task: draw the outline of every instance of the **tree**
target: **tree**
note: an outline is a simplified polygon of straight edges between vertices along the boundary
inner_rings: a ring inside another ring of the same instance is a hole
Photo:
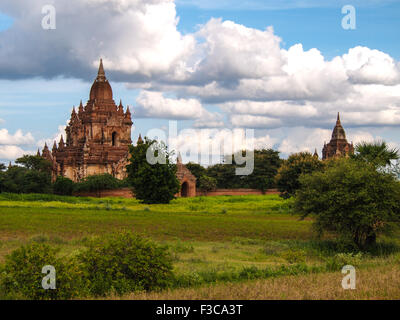
[[[0,164],[0,172],[6,170],[6,168],[7,168],[5,164],[1,163]]]
[[[27,155],[23,155],[23,156],[17,159],[16,159],[15,163],[21,165],[26,168],[30,170],[34,170],[42,172],[48,172],[50,175],[52,166],[51,162],[47,160],[40,156]]]
[[[74,188],[74,182],[70,179],[66,177],[60,176],[59,175],[53,185],[53,193],[60,195],[68,195],[68,196],[72,195]]]
[[[216,164],[209,167],[208,166],[206,175],[213,178],[217,181],[217,188],[224,188],[228,189],[239,188],[243,186],[241,179],[242,176],[235,175],[235,165],[231,164]]]
[[[290,197],[295,195],[296,190],[300,188],[299,178],[301,174],[309,174],[313,172],[322,170],[325,164],[316,157],[312,155],[308,152],[301,152],[290,155],[288,159],[284,161],[282,165],[278,170],[275,180],[278,189],[282,194],[282,196],[286,198]]]
[[[13,166],[6,171],[7,172],[2,173],[2,185],[1,190],[2,192],[19,193],[52,193],[51,178],[50,173],[36,170],[31,170],[24,167],[17,166]]]
[[[280,166],[282,162],[279,156],[279,152],[272,149],[264,149],[260,150],[254,150],[254,169],[253,173],[243,178],[243,184],[247,187],[257,189],[264,191],[274,186],[274,179]]]
[[[202,166],[199,164],[190,162],[186,164],[187,169],[196,177],[196,187],[199,188],[199,184],[200,178],[204,175],[206,175],[207,169]]]
[[[358,143],[355,148],[355,153],[353,156],[355,159],[368,162],[375,165],[377,167],[383,167],[392,165],[392,161],[399,160],[399,153],[397,149],[394,148],[390,149],[386,142],[382,141],[376,141],[371,143],[365,142]]]
[[[311,174],[300,176],[300,188],[297,192],[294,203],[294,207],[297,213],[301,214],[303,218],[309,215],[315,216],[316,219],[314,225],[319,234],[328,231],[334,232],[343,237],[352,239],[357,246],[362,249],[375,243],[377,235],[386,231],[389,224],[400,222],[400,184],[392,175],[376,170],[375,166],[369,163],[352,159],[341,159],[330,162],[324,171],[317,171]]]
[[[100,174],[96,175],[90,175],[85,178],[80,182],[75,184],[74,189],[79,192],[96,192],[99,197],[100,190],[111,190],[119,188],[121,183],[118,179],[114,177],[110,174]]]
[[[217,182],[216,179],[205,175],[202,175],[199,179],[198,181],[199,183],[198,187],[201,191],[206,192],[215,190],[217,186]]]
[[[159,143],[155,140],[151,140],[146,137],[144,142],[140,143],[136,146],[130,146],[130,152],[131,156],[127,165],[128,179],[130,183],[133,187],[136,198],[140,200],[144,203],[169,203],[175,196],[175,194],[179,192],[180,184],[176,176],[176,166],[170,162],[171,155],[164,144]],[[146,155],[149,148],[150,148],[149,153],[153,153],[156,158],[163,159],[165,163],[158,163],[150,164]]]

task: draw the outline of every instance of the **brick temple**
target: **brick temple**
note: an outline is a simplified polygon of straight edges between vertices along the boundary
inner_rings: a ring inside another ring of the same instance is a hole
[[[324,146],[322,152],[322,160],[338,157],[346,157],[354,153],[354,148],[353,143],[348,143],[344,129],[342,125],[341,126],[340,116],[338,112],[336,124],[333,130],[332,134],[332,138],[328,144],[324,143]]]
[[[77,111],[74,106],[69,123],[66,128],[66,140],[62,135],[58,145],[55,140],[51,152],[46,143],[41,155],[52,163],[52,177],[53,181],[59,176],[63,176],[77,182],[88,176],[107,173],[119,179],[123,179],[127,177],[126,167],[129,156],[129,147],[132,143],[131,136],[131,129],[133,124],[128,106],[125,111],[121,100],[118,107],[113,98],[113,92],[110,84],[106,77],[102,60],[100,62],[97,76],[92,85],[89,99],[84,107],[81,101]],[[178,196],[196,196],[196,179],[182,163],[179,157],[177,165],[177,177],[181,184],[181,190]],[[143,140],[139,136],[138,144]]]

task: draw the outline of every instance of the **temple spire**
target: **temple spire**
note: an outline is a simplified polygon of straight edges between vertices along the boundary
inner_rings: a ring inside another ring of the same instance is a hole
[[[341,125],[340,119],[340,115],[338,111],[337,118],[336,126],[337,125]]]
[[[97,80],[100,81],[105,81],[106,78],[102,59],[100,59],[100,63],[98,71]]]
[[[140,133],[137,141],[137,145],[142,144],[143,144],[143,140],[141,136],[141,135]]]
[[[182,153],[178,152],[177,160],[177,164],[182,164],[182,159],[181,154]]]

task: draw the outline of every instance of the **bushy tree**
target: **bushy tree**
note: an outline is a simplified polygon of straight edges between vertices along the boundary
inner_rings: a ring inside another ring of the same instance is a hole
[[[133,188],[136,198],[140,200],[144,203],[169,203],[175,196],[179,192],[180,184],[176,176],[176,167],[170,160],[171,155],[164,144],[159,143],[155,140],[151,140],[145,137],[145,141],[135,146],[130,146],[130,152],[131,156],[127,165],[128,179]],[[152,164],[148,162],[146,155],[149,148],[151,148],[148,153],[152,153],[157,157],[162,158],[164,163],[156,163]]]
[[[17,159],[16,159],[15,163],[21,165],[29,170],[33,170],[42,172],[46,172],[50,174],[52,166],[51,162],[47,160],[40,156],[27,155],[23,155],[23,156]]]
[[[263,149],[259,150],[254,150],[254,169],[252,173],[248,175],[236,175],[236,169],[244,166],[236,164],[234,155],[227,157],[233,161],[230,165],[225,159],[225,163],[211,166],[206,169],[206,175],[207,175],[216,179],[218,188],[226,188],[230,189],[239,188],[249,188],[258,189],[263,191],[274,186],[274,178],[282,161],[279,156],[279,152],[271,149]]]
[[[7,256],[3,272],[1,286],[6,296],[22,296],[22,298],[26,298],[38,300],[47,299],[68,299],[84,295],[85,289],[85,285],[82,277],[84,273],[80,271],[78,265],[72,260],[65,258],[64,259],[57,257],[58,249],[53,248],[45,244],[34,243],[20,247]],[[54,266],[56,273],[56,289],[51,289],[45,290],[42,286],[42,281],[45,275],[42,272],[42,268],[47,265]]]
[[[1,190],[2,192],[19,193],[52,193],[51,182],[51,175],[47,172],[40,171],[36,170],[31,170],[23,167],[17,166],[13,166],[6,171],[7,172],[2,173],[2,185]]]
[[[304,217],[311,215],[315,217],[315,228],[321,234],[325,231],[332,231],[343,237],[351,238],[360,249],[375,243],[377,234],[388,230],[388,226],[392,223],[400,223],[400,184],[392,175],[376,170],[375,166],[367,162],[350,159],[331,160],[326,170],[300,176],[300,189],[296,192],[295,203],[295,210]]]
[[[287,198],[293,196],[300,185],[299,179],[300,175],[313,173],[313,172],[322,170],[324,167],[324,163],[310,153],[308,152],[301,152],[290,155],[288,159],[283,161],[283,163],[277,172],[275,179],[276,185],[278,189],[282,194],[283,197]]]
[[[58,176],[56,180],[53,185],[53,192],[54,194],[63,195],[68,195],[68,196],[72,195],[72,194],[74,190],[74,182],[70,179],[66,177]]]
[[[78,192],[88,192],[86,191],[95,192],[99,192],[102,190],[111,190],[119,188],[121,181],[109,174],[99,174],[97,175],[92,175],[85,178],[80,182],[75,184],[74,190]]]
[[[187,169],[196,177],[196,187],[199,188],[199,184],[200,178],[204,175],[208,175],[206,174],[207,170],[202,165],[195,163],[190,162],[186,164]]]
[[[52,193],[51,176],[51,163],[43,158],[38,156],[24,155],[24,156],[16,160],[17,165],[12,166],[5,171],[2,171],[6,168],[2,168],[0,172],[0,192],[21,193]]]
[[[216,189],[217,183],[216,179],[205,175],[202,175],[198,180],[199,184],[198,185],[199,190],[206,192],[211,191]]]
[[[90,243],[88,249],[79,255],[78,258],[81,263],[86,278],[90,285],[90,293],[94,295],[105,295],[114,291],[119,294],[135,291],[152,290],[168,287],[173,277],[171,258],[166,247],[162,247],[151,241],[136,234],[129,232],[124,232],[116,234],[112,234],[102,239],[95,240]]]
[[[278,170],[281,165],[282,161],[279,156],[279,152],[272,149],[264,149],[260,150],[254,150],[254,170],[252,174],[243,177],[243,183],[246,187],[251,188],[258,189],[264,191],[270,188],[275,186],[274,179],[276,175]]]

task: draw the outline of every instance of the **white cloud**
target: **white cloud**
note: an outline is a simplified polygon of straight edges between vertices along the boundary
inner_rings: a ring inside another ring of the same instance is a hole
[[[136,100],[136,105],[134,108],[134,116],[137,118],[153,118],[191,120],[196,120],[193,126],[199,128],[210,127],[220,127],[224,125],[220,115],[215,112],[210,112],[203,107],[199,100],[193,98],[189,99],[166,98],[161,92],[154,92],[142,90]]]
[[[357,46],[357,47],[350,49],[349,52],[342,57],[348,75],[351,81],[355,83],[368,84],[376,84],[378,83],[388,85],[400,84],[400,65],[394,61],[394,59],[387,54],[377,50],[372,50],[366,47]]]
[[[31,133],[29,132],[25,134],[20,129],[16,131],[14,135],[10,134],[7,129],[3,128],[4,129],[0,129],[0,145],[24,145],[31,144],[35,141]]]
[[[0,145],[0,159],[9,160],[14,160],[26,154],[30,154],[33,152],[23,150],[23,149],[17,146],[11,145]]]

